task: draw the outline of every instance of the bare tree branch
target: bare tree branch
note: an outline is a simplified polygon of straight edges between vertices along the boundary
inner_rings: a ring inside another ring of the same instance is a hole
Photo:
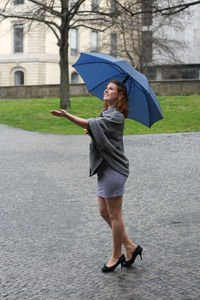
[[[100,32],[105,32],[109,27],[110,29],[110,25],[106,27],[105,27],[102,29],[97,28],[92,26],[80,24],[81,25],[77,25],[70,28],[76,28],[81,27],[93,30]]]
[[[73,17],[77,14],[80,7],[85,1],[86,0],[79,0],[71,9],[70,11],[69,9],[70,20],[74,18]]]
[[[54,7],[44,4],[44,2],[42,2],[35,0],[27,0],[30,2],[38,6],[38,7],[42,7],[44,11],[48,12],[52,15],[59,17],[62,16],[60,15],[62,14],[57,11],[52,8]]]
[[[107,16],[109,17],[112,16],[112,13],[108,12],[107,13],[102,11],[94,12],[96,11],[83,10],[85,11],[79,11],[78,10],[77,15],[83,16],[81,15],[92,15],[90,14],[94,15],[98,15]]]
[[[133,17],[134,16],[140,15],[143,14],[152,13],[154,14],[159,13],[163,15],[168,15],[177,14],[182,11],[189,8],[189,7],[200,4],[200,0],[182,4],[176,5],[171,5],[169,1],[168,2],[168,7],[167,5],[164,7],[163,8],[158,5],[152,5],[152,11],[151,9],[141,10],[136,10],[134,5],[138,5],[138,2],[135,2],[130,9],[129,5],[128,7],[117,0],[114,0],[118,6],[122,9],[128,14]]]
[[[59,30],[60,29],[57,23],[56,23],[52,21],[48,21],[44,19],[41,19],[39,16],[38,18],[33,16],[22,15],[14,14],[7,14],[0,12],[0,16],[4,17],[5,18],[9,18],[23,20],[35,21],[37,22],[44,23],[49,26],[49,25],[52,26],[56,27]]]
[[[122,37],[120,41],[124,45],[121,49],[121,53],[133,62],[136,56],[140,57],[142,52],[141,31],[141,17],[136,17],[145,14],[152,14],[162,17],[162,15],[171,16],[185,10],[191,6],[200,4],[200,1],[194,0],[189,3],[184,3],[185,0],[177,0],[173,6],[172,0],[154,0],[153,6],[145,8],[141,7],[141,0],[114,0],[116,5],[116,11],[111,9],[111,0],[107,0],[107,6],[103,7],[96,11],[85,9],[82,5],[87,0],[77,0],[71,8],[70,5],[70,0],[27,0],[29,5],[23,5],[23,9],[19,11],[19,6],[13,5],[13,0],[5,0],[4,6],[0,3],[0,22],[8,18],[16,20],[24,20],[31,26],[33,22],[43,23],[50,28],[55,35],[58,42],[60,61],[60,88],[61,95],[60,106],[63,108],[69,107],[69,62],[68,58],[69,36],[69,29],[82,27],[103,32],[113,26]],[[164,40],[160,40],[160,48],[165,49]],[[126,25],[126,21],[132,22]],[[122,20],[123,25],[119,24]],[[162,7],[159,3],[162,2]]]
[[[200,4],[200,1],[196,1],[194,2],[188,3],[176,5],[175,6],[171,6],[169,5],[168,7],[162,8],[159,9],[159,7],[155,7],[153,11],[153,13],[159,13],[163,15],[168,15],[177,14],[182,11],[187,9],[192,6]]]
[[[4,7],[4,9],[5,11],[7,6],[10,2],[10,0],[7,0],[7,1]]]

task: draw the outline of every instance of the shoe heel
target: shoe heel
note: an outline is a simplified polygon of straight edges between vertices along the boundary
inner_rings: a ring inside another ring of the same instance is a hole
[[[121,265],[121,271],[123,268],[123,263],[125,262],[122,262]]]
[[[142,253],[143,249],[141,247],[140,252],[139,254],[141,259],[142,261]]]
[[[125,261],[125,257],[123,254],[118,260],[116,264],[110,267],[107,267],[105,264],[103,268],[102,267],[102,272],[111,272],[115,270],[117,266],[121,264],[121,269],[123,268],[123,264]]]
[[[124,263],[124,267],[128,267],[128,266],[132,265],[137,257],[137,256],[141,256],[140,257],[142,261],[142,251],[143,251],[142,247],[138,245],[134,252],[132,254],[132,258]]]

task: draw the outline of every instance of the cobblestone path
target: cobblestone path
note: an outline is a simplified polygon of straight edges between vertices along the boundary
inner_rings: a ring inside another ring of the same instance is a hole
[[[200,133],[167,134],[128,136],[124,137],[126,154],[129,159],[131,171],[127,184],[123,207],[125,225],[130,236],[144,248],[143,260],[137,259],[133,267],[106,274],[101,273],[101,267],[110,258],[112,247],[111,232],[99,215],[96,198],[96,177],[88,178],[88,158],[89,136],[51,135],[25,131],[0,125],[0,300],[86,300],[90,299],[101,300],[158,300],[200,299]]]

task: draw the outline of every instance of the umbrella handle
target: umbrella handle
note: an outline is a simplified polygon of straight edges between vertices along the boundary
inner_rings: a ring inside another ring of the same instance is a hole
[[[135,71],[136,70],[139,71],[139,68],[137,64],[134,66]]]
[[[124,84],[128,79],[129,79],[130,75],[127,75],[123,81]]]

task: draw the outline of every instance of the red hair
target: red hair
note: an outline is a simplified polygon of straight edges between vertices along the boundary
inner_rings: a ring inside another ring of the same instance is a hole
[[[124,116],[126,118],[128,117],[129,111],[128,96],[126,86],[121,82],[117,80],[114,80],[110,82],[113,83],[118,86],[118,98],[117,102],[115,106]],[[105,101],[104,104],[104,109],[108,110],[108,106]]]

